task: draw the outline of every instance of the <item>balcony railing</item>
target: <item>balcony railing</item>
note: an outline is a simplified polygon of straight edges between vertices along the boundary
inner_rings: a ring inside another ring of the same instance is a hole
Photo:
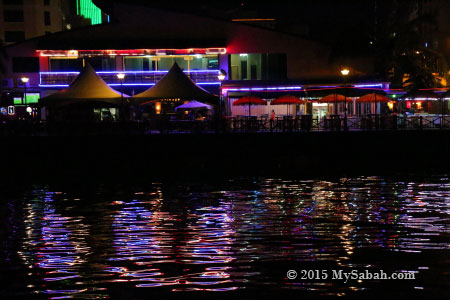
[[[115,86],[120,86],[120,81],[117,77],[117,74],[121,73],[125,73],[125,78],[123,82],[123,86],[134,86],[132,85],[151,86],[158,82],[168,71],[131,71],[117,72],[119,71],[103,72],[97,72],[108,85]],[[40,72],[40,87],[64,87],[69,86],[78,75],[80,72]],[[198,84],[220,84],[218,77],[220,70],[193,70],[191,71],[184,71],[192,80]]]

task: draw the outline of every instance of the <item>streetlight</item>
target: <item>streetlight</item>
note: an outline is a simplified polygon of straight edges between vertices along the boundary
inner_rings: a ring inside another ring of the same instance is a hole
[[[341,70],[341,73],[344,79],[344,131],[346,131],[348,130],[347,121],[347,103],[346,94],[347,90],[346,85],[346,79],[350,72],[350,70],[346,68],[345,68]]]
[[[20,78],[22,82],[24,85],[24,96],[22,98],[22,104],[24,105],[26,100],[27,84],[29,80],[29,78],[24,76]]]
[[[119,73],[118,72],[117,77],[120,81],[121,98],[121,102],[122,110],[121,108],[122,114],[122,121],[124,121],[125,115],[124,106],[123,89],[123,81],[125,77],[125,74],[123,73]]]
[[[225,79],[227,74],[225,70],[221,69],[219,74],[218,77],[219,81],[221,82]]]

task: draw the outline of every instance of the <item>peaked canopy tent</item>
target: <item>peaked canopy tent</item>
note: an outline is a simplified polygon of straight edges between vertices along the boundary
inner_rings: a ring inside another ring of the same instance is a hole
[[[128,96],[122,94],[109,87],[106,83],[95,71],[89,63],[85,67],[67,89],[55,93],[43,98],[41,98],[39,102],[41,106],[61,107],[70,106],[106,107],[119,107],[122,103],[122,98],[128,98]]]
[[[170,102],[182,100],[194,100],[194,99],[213,103],[217,103],[218,99],[218,96],[212,94],[200,87],[187,76],[175,62],[174,64],[165,76],[152,87],[145,91],[132,97],[131,103],[137,105],[142,105],[159,100],[164,102],[165,101]]]
[[[121,118],[125,118],[124,105],[123,100],[128,97],[110,88],[100,76],[95,71],[88,63],[82,71],[67,89],[50,95],[39,100],[40,105],[47,108],[47,119],[50,121],[61,121],[92,122],[102,119],[102,114],[105,113],[105,120],[110,119],[118,111],[112,112],[108,109],[107,111],[95,113],[94,108],[118,108],[122,106],[122,111]]]

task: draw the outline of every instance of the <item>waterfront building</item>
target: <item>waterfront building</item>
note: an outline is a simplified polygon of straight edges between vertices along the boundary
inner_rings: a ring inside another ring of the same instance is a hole
[[[311,98],[305,89],[311,88],[316,89],[340,86],[344,83],[340,73],[343,63],[331,61],[331,49],[326,45],[297,36],[241,22],[235,22],[142,6],[129,5],[120,3],[111,3],[100,8],[110,17],[112,22],[69,30],[21,42],[7,47],[9,59],[6,64],[7,72],[2,76],[4,100],[7,93],[16,105],[28,105],[37,99],[67,88],[83,67],[89,62],[108,85],[130,96],[146,90],[160,80],[175,62],[201,87],[217,95],[222,95],[228,115],[244,114],[246,107],[234,107],[230,104],[238,98],[253,93],[258,94],[267,101],[288,94]],[[345,62],[352,75],[346,82],[355,86],[388,89],[389,83],[374,76],[369,61],[354,60]],[[309,113],[323,114],[324,106],[318,103],[309,108]],[[267,114],[267,109],[274,109],[281,113],[286,109],[281,106],[268,107],[254,113]],[[296,107],[295,111],[308,111],[307,108]],[[23,77],[30,78],[26,84],[21,81]],[[226,74],[222,83],[217,77]],[[125,74],[123,79],[117,78],[118,73]],[[26,91],[27,97],[22,96]]]

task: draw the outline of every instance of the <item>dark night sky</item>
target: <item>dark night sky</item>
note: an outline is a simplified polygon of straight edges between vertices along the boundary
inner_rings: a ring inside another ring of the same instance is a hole
[[[299,0],[295,1],[277,0],[272,2],[251,0],[247,1],[237,1],[233,0],[223,1],[216,1],[196,0],[183,2],[168,0],[163,1],[157,0],[112,0],[118,2],[133,3],[150,5],[190,12],[201,15],[212,15],[228,19],[239,17],[271,17],[277,19],[277,30],[288,31],[293,27],[307,28],[306,38],[320,41],[332,45],[338,52],[355,53],[367,50],[372,23],[374,19],[373,12],[373,0]]]

